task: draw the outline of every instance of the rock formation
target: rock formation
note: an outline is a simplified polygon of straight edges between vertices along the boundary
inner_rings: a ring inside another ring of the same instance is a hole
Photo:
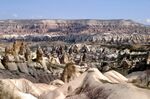
[[[3,58],[2,63],[3,63],[5,68],[13,71],[16,70],[18,70],[17,65],[15,62],[17,60],[15,58],[13,49],[9,47],[6,47],[5,50],[5,56]]]
[[[55,71],[61,71],[56,69],[50,72],[47,67],[51,67],[52,66],[48,64],[49,62],[47,57],[44,57],[44,54],[41,48],[39,47],[37,48],[37,52],[35,56],[38,56],[34,58],[36,59],[32,59],[32,55],[34,52],[31,51],[29,47],[29,46],[26,45],[25,42],[21,42],[15,41],[17,42],[13,43],[12,47],[7,46],[5,49],[4,54],[1,59],[0,62],[0,68],[1,74],[0,78],[18,78],[23,77],[29,79],[34,82],[41,82],[48,83],[48,82],[57,78],[60,78]]]
[[[121,19],[123,20],[5,20],[0,22],[0,32],[2,35],[0,39],[1,41],[6,40],[11,41],[15,39],[21,39],[33,41],[57,41],[78,42],[88,41],[92,42],[111,43],[116,43],[114,44],[121,43],[149,43],[149,39],[150,27],[144,25],[133,21],[131,20],[125,20]],[[9,35],[9,34],[13,34],[14,35]]]
[[[71,63],[67,63],[62,74],[62,75],[61,79],[65,82],[69,82],[70,81],[76,77],[76,73],[77,71],[75,65],[76,64]]]
[[[18,55],[20,51],[21,45],[23,47],[24,46],[23,42],[19,41],[15,41],[13,44],[13,55]]]
[[[145,89],[139,88],[129,83],[127,78],[114,71],[110,71],[105,73],[104,75],[94,68],[91,68],[85,72],[80,76],[77,78],[73,80],[68,83],[66,83],[60,87],[54,90],[55,91],[50,91],[45,94],[40,95],[40,99],[49,99],[49,97],[52,97],[53,99],[57,99],[58,96],[59,98],[60,99],[79,99],[77,98],[86,99],[126,99],[127,95],[129,99],[134,99],[134,98],[138,99],[142,98],[144,99],[148,99],[150,91],[147,89]]]
[[[36,62],[40,63],[43,69],[44,67],[44,70],[47,70],[46,61],[44,58],[44,54],[42,49],[39,47],[37,49],[36,55],[37,53],[36,57],[37,55],[36,60]]]
[[[61,56],[60,61],[62,64],[66,64],[70,62],[68,53],[65,53]]]
[[[29,47],[27,46],[25,54],[25,58],[27,62],[31,62],[32,60],[32,58],[31,53],[32,53]]]
[[[141,31],[144,33],[149,32],[149,28],[144,27],[143,25],[135,22],[131,20],[6,20],[0,22],[1,25],[0,30],[1,33],[21,33],[51,33],[55,32],[56,33],[60,32],[65,33],[95,33],[108,32],[117,33],[115,32],[122,33],[130,33],[135,32],[140,33]]]
[[[32,43],[33,45],[28,46],[23,42],[16,41],[11,47],[7,47],[1,52],[4,52],[0,58],[2,62],[0,65],[0,78],[4,79],[0,81],[4,82],[2,86],[6,84],[6,86],[10,84],[10,92],[14,87],[14,95],[24,98],[22,96],[31,98],[48,99],[50,98],[55,99],[59,98],[62,99],[69,99],[73,98],[77,99],[81,98],[86,99],[93,99],[97,98],[106,99],[123,99],[129,96],[129,99],[145,99],[149,99],[149,90],[143,88],[149,88],[150,84],[149,75],[149,45],[126,45],[122,46],[118,45],[107,45],[100,44],[86,43],[87,45],[85,47],[85,43],[73,44],[63,44],[59,42],[59,44],[56,43],[52,44],[48,42],[41,43]],[[20,78],[25,78],[29,80],[16,80]],[[37,45],[42,46],[37,48]],[[48,83],[46,84],[38,84],[41,83]],[[12,79],[5,79],[7,78],[14,78]],[[65,48],[62,47],[65,46]]]

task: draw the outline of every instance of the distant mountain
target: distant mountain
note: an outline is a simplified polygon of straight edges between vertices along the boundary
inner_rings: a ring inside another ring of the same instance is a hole
[[[123,43],[150,43],[150,26],[148,26],[135,22],[131,20],[125,20],[121,19],[115,20],[97,20],[91,19],[93,20],[88,19],[70,20],[51,20],[41,19],[39,20],[1,20],[0,23],[0,35],[1,33],[0,39],[1,41],[6,40],[12,41],[16,39],[21,39],[33,41],[56,41],[61,40],[59,41],[74,42],[79,42],[90,41],[94,42],[111,43],[116,43],[114,44]]]
[[[106,32],[113,33],[129,33],[127,34],[136,33],[140,33],[147,34],[150,32],[150,28],[145,26],[142,24],[135,22],[131,20],[122,20],[124,19],[116,20],[92,20],[88,19],[72,20],[48,20],[44,19],[42,20],[1,20],[0,23],[0,33],[3,34],[29,34],[38,33],[59,34],[59,35],[62,34],[62,35],[66,34],[70,34],[74,33],[83,34],[100,33],[108,33]]]

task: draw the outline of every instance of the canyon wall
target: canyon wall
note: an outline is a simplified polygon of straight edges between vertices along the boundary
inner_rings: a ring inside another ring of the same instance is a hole
[[[122,20],[124,19],[116,20],[90,20],[86,19],[80,20],[46,20],[43,19],[39,20],[1,20],[0,23],[0,30],[1,38],[4,39],[8,39],[6,38],[13,39],[18,38],[18,37],[29,40],[30,39],[34,41],[35,40],[40,41],[47,40],[51,41],[52,40],[59,40],[76,42],[79,41],[87,41],[114,42],[125,42],[130,43],[130,42],[134,43],[145,42],[149,42],[150,27],[133,21],[131,20]]]

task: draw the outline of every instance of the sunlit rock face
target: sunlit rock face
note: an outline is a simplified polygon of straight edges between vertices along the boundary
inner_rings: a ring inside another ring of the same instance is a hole
[[[29,81],[25,79],[0,79],[0,91],[1,89],[0,95],[1,99],[37,99],[40,94],[44,93],[44,92],[56,89],[58,87],[51,85],[39,83],[36,83],[36,84]],[[12,98],[14,97],[19,97],[17,98]]]
[[[2,57],[0,57],[1,62],[0,67],[0,77],[5,85],[9,84],[16,89],[15,94],[23,99],[23,96],[30,99],[32,98],[34,99],[38,98],[43,99],[88,99],[126,99],[126,95],[130,99],[149,99],[150,92],[145,88],[149,88],[149,73],[146,69],[148,70],[150,61],[149,49],[150,49],[148,45],[150,37],[149,32],[149,27],[145,27],[144,25],[128,20],[60,20],[7,20],[0,23],[0,31],[2,34],[0,40],[16,41],[11,47],[6,47]],[[60,41],[65,41],[66,45],[60,44],[62,46],[58,46],[55,42],[52,45],[52,42],[38,43],[32,42],[30,47],[25,43],[21,41],[17,42],[15,39],[24,39],[24,41]],[[66,64],[70,63],[74,63],[68,67]],[[44,48],[51,49],[46,51]],[[46,84],[38,84],[40,83],[48,83]],[[126,46],[131,43],[131,46]],[[11,33],[13,35],[7,35]],[[124,46],[120,45],[124,43]],[[26,78],[24,79],[18,79],[20,78]],[[143,87],[143,89],[137,87]],[[140,73],[136,71],[141,71]],[[127,78],[125,77],[127,74]],[[14,88],[10,88],[10,90]],[[119,74],[122,73],[123,75]],[[7,79],[12,78],[14,79]]]
[[[80,99],[78,98],[85,99],[126,99],[126,97],[127,95],[129,99],[140,99],[140,98],[144,99],[148,99],[150,91],[146,89],[137,88],[137,87],[129,83],[128,84],[128,79],[117,72],[115,71],[110,71],[103,74],[96,69],[95,68],[91,68],[85,72],[77,78],[73,80],[68,83],[63,84],[61,87],[55,89],[55,90],[47,92],[48,93],[41,94],[39,98],[42,99],[49,99],[50,97],[54,99]]]
[[[2,21],[0,22],[1,26],[0,29],[1,33],[21,33],[19,34],[26,33],[58,33],[59,35],[59,32],[63,34],[74,33],[102,33],[106,32],[115,33],[131,33],[136,32],[138,33],[142,31],[144,33],[149,32],[149,29],[148,29],[141,24],[135,22],[131,20],[95,20],[90,20],[86,19],[84,20],[8,20]],[[143,31],[144,30],[146,31]]]
[[[115,43],[119,42],[122,43],[136,43],[147,42],[149,38],[150,30],[150,28],[139,23],[137,23],[131,20],[6,20],[0,22],[0,33],[3,34],[0,39],[4,40],[3,38],[11,40],[18,38],[27,40],[40,41],[50,40],[54,41],[57,40],[61,40],[71,42],[91,41],[97,41],[107,43],[112,42],[110,43]],[[13,35],[8,35],[8,34],[12,34]],[[136,34],[140,34],[140,36],[138,35]]]
[[[21,77],[31,80],[33,82],[37,82],[48,83],[53,80],[57,79],[58,77],[55,72],[55,70],[54,70],[50,72],[47,67],[50,67],[49,62],[47,57],[44,57],[44,55],[43,50],[39,47],[38,47],[34,58],[32,58],[32,56],[34,52],[32,52],[29,46],[24,43],[26,42],[18,41],[16,40],[11,46],[7,46],[4,51],[2,56],[0,56],[1,57],[0,62],[0,78],[4,79],[9,78],[23,78]]]

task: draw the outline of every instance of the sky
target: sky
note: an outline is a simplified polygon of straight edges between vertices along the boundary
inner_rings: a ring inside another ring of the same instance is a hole
[[[0,20],[7,19],[131,19],[135,21],[141,22],[146,24],[150,24],[150,0],[0,0]]]

